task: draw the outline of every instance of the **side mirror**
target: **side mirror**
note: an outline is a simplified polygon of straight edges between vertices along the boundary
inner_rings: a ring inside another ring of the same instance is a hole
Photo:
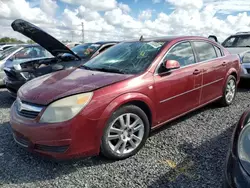
[[[167,70],[171,70],[180,68],[180,63],[178,61],[174,60],[166,60],[168,61],[164,62],[163,66],[164,64],[164,66]]]

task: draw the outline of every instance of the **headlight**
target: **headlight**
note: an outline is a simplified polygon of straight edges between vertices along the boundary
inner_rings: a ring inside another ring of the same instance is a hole
[[[13,67],[17,70],[21,70],[22,69],[20,64],[14,64]]]
[[[238,152],[238,156],[242,165],[247,172],[250,173],[250,146],[249,148],[250,142],[250,116],[248,115],[244,128],[241,131],[238,140],[238,144],[237,148]]]
[[[242,57],[242,63],[250,63],[250,52],[248,52],[244,53],[244,55]]]
[[[58,100],[49,105],[44,112],[41,117],[40,122],[45,123],[53,123],[66,121],[71,119],[77,115],[90,101],[93,95],[92,91],[91,93],[87,93],[75,95]]]

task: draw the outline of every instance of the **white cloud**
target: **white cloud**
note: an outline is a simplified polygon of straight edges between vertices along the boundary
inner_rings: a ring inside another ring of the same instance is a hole
[[[85,7],[95,11],[102,11],[111,10],[115,8],[116,8],[117,4],[116,0],[60,0],[63,2],[70,4],[79,5],[83,5]]]
[[[39,8],[33,7],[35,8],[31,8],[29,3],[24,0],[3,0],[5,1],[0,1],[0,19],[6,19],[11,20],[19,18],[22,18],[27,20],[32,21],[39,23],[52,23],[52,20],[48,18],[48,17],[45,12],[44,12]]]
[[[40,0],[40,4],[41,10],[45,12],[46,14],[50,16],[54,16],[58,7],[57,3],[55,2],[57,1],[49,0]]]
[[[154,10],[148,9],[146,10],[144,10],[140,12],[139,17],[138,15],[139,20],[147,20],[151,18],[152,16],[152,11]]]
[[[124,13],[128,13],[132,10],[130,8],[127,4],[121,3],[119,3],[118,6]]]
[[[85,6],[80,6],[77,11],[78,11],[78,17],[85,19],[86,21],[90,21],[97,20],[101,18],[100,14],[96,11],[91,11],[93,10],[83,7]]]
[[[141,28],[142,24],[142,23],[136,20],[132,17],[130,15],[124,14],[123,15],[123,11],[119,8],[117,8],[110,11],[106,12],[104,16],[104,17],[107,21],[109,24],[118,26],[122,28],[132,29]]]
[[[78,5],[73,10],[72,6],[67,6],[59,16],[54,13],[59,9],[55,0],[40,0],[40,4],[33,5],[35,1],[19,0],[0,0],[0,37],[5,36],[16,37],[22,39],[21,35],[11,29],[10,24],[14,19],[21,18],[31,22],[37,25],[57,38],[63,40],[71,40],[72,38],[77,41],[81,40],[81,23],[84,22],[85,37],[86,41],[111,40],[121,40],[125,39],[138,38],[142,35],[146,37],[151,37],[173,35],[198,35],[207,36],[210,34],[216,34],[221,40],[229,35],[241,30],[246,31],[250,31],[250,15],[243,11],[250,11],[250,2],[242,0],[177,0],[161,0],[162,6],[166,1],[175,9],[170,13],[159,12],[154,18],[151,11],[149,2],[148,9],[140,11],[139,15],[135,16],[135,10],[132,10],[127,4],[119,3],[115,0],[60,0],[71,4]],[[228,13],[223,18],[217,13]],[[236,14],[237,9],[242,12]],[[152,0],[153,3],[159,0]]]
[[[167,2],[177,7],[178,8],[182,8],[186,10],[189,9],[197,8],[200,9],[202,7],[203,3],[203,1],[201,0],[177,0],[179,1],[173,0],[164,0]]]

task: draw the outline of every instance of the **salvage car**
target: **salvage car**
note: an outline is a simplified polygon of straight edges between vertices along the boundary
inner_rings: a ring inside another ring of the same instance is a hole
[[[203,37],[173,37],[145,39],[142,36],[140,40],[127,41],[118,44],[93,58],[83,65],[77,68],[61,71],[36,78],[28,82],[19,89],[17,98],[11,108],[10,122],[13,132],[14,140],[20,145],[27,148],[31,151],[36,152],[59,159],[65,159],[77,156],[91,156],[101,153],[105,156],[112,159],[123,159],[133,155],[139,151],[145,143],[151,130],[161,127],[166,123],[216,100],[223,106],[228,106],[234,101],[240,72],[239,56],[231,54],[220,45]]]
[[[250,187],[250,146],[249,148],[250,140],[250,110],[246,110],[242,115],[235,128],[233,134],[230,145],[230,149],[227,156],[225,173],[224,186],[226,188],[245,188]]]
[[[116,44],[118,42],[112,41],[90,43],[82,44],[70,49],[63,44],[62,43],[31,23],[30,23],[20,19],[14,21],[11,25],[14,30],[28,37],[37,43],[45,49],[52,54],[52,57],[36,59],[35,60],[18,63],[13,67],[6,66],[4,69],[6,76],[4,80],[6,87],[12,96],[15,97],[18,90],[23,84],[32,79],[49,73],[65,69],[70,69],[74,67],[80,66],[93,57],[97,55],[105,50],[110,47]]]
[[[7,49],[0,53],[0,85],[3,86],[4,84],[4,77],[6,76],[4,70],[5,67],[9,67],[10,68],[15,66],[16,67],[22,63],[26,62],[27,61],[38,59],[52,57],[52,55],[43,48],[41,46],[34,44],[33,45],[21,44],[22,45],[17,45]]]
[[[229,36],[223,43],[222,41],[222,46],[227,49],[230,53],[234,54],[238,54],[240,56],[241,68],[241,78],[246,79],[250,79],[250,32],[237,32],[236,34]],[[211,35],[207,38],[209,38],[217,42],[219,41],[215,35]]]

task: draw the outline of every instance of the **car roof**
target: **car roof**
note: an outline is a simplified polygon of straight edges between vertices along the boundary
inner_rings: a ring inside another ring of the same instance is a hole
[[[97,44],[101,44],[102,45],[110,43],[120,43],[117,41],[100,41],[96,42],[93,43]]]
[[[147,38],[143,38],[142,41],[150,42],[151,41],[157,41],[166,42],[174,40],[190,40],[194,39],[201,40],[209,40],[208,38],[199,36],[164,36],[166,37],[162,36],[164,37],[159,37]],[[133,40],[129,40],[123,42],[132,42],[139,41],[140,39],[139,37],[136,41],[135,39]]]

